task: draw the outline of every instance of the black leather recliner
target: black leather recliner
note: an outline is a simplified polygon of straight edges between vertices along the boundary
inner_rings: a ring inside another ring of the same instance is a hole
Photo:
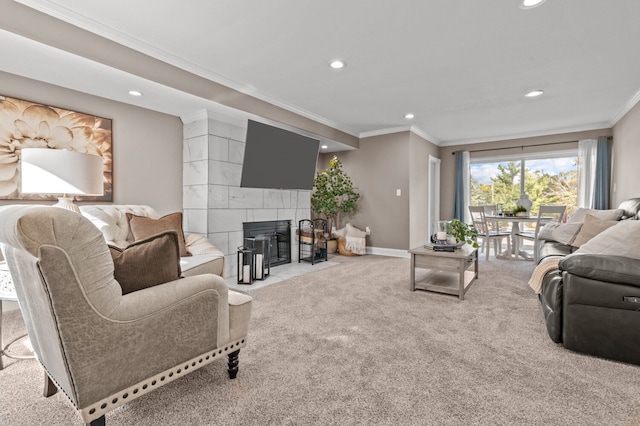
[[[609,359],[640,365],[640,261],[620,256],[581,254],[575,254],[566,257],[560,261],[559,268],[547,274],[540,297],[549,335],[554,342],[561,343],[568,349]]]
[[[555,242],[545,242],[541,250],[541,258],[551,255],[561,255],[566,256],[559,262],[559,269],[548,272],[544,277],[540,299],[548,333],[554,342],[563,344],[566,348],[579,352],[614,360],[640,365],[640,261],[620,256],[585,254],[573,254],[574,248]],[[640,197],[624,201],[619,207],[625,210],[624,218],[637,218],[640,210]]]

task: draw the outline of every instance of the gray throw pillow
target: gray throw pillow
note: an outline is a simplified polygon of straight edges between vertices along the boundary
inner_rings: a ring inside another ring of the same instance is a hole
[[[567,223],[549,222],[542,227],[538,235],[538,239],[541,239],[549,241],[555,241],[567,245],[571,245],[582,226],[582,223]]]

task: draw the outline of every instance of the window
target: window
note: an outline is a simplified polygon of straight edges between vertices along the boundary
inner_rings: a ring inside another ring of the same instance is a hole
[[[502,204],[505,210],[513,209],[523,189],[533,203],[531,214],[537,214],[539,205],[567,205],[567,214],[571,214],[576,209],[577,201],[577,150],[529,154],[522,156],[472,158],[470,166],[470,205],[491,205]]]

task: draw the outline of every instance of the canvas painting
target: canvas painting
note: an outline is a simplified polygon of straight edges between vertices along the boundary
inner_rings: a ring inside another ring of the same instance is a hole
[[[38,148],[63,149],[96,155],[103,157],[104,196],[77,196],[75,200],[86,201],[113,201],[112,184],[112,120],[87,114],[4,96],[0,96],[0,199],[11,200],[56,200],[58,195],[20,194],[20,153],[22,148]]]

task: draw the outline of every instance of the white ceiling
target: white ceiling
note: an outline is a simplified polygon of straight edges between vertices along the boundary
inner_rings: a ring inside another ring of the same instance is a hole
[[[441,146],[611,127],[640,97],[640,0],[549,0],[531,11],[519,8],[520,0],[399,0],[375,3],[367,0],[242,0],[184,0],[180,2],[149,0],[112,0],[105,2],[78,0],[17,0],[36,9],[174,65],[361,137],[409,128]],[[20,74],[125,102],[132,102],[125,92],[137,82],[146,96],[134,103],[178,116],[191,111],[203,100],[5,32],[0,32],[4,52],[6,38],[23,45],[16,55],[27,56],[27,44],[47,55],[76,63],[78,74],[70,79],[68,73],[52,73],[40,64],[37,71],[24,62]],[[328,68],[329,60],[342,57],[349,65],[339,72]],[[544,89],[545,95],[529,100],[522,95],[531,89]],[[16,73],[15,64],[4,58],[0,59],[3,70]],[[409,111],[416,115],[412,121],[402,117]]]

